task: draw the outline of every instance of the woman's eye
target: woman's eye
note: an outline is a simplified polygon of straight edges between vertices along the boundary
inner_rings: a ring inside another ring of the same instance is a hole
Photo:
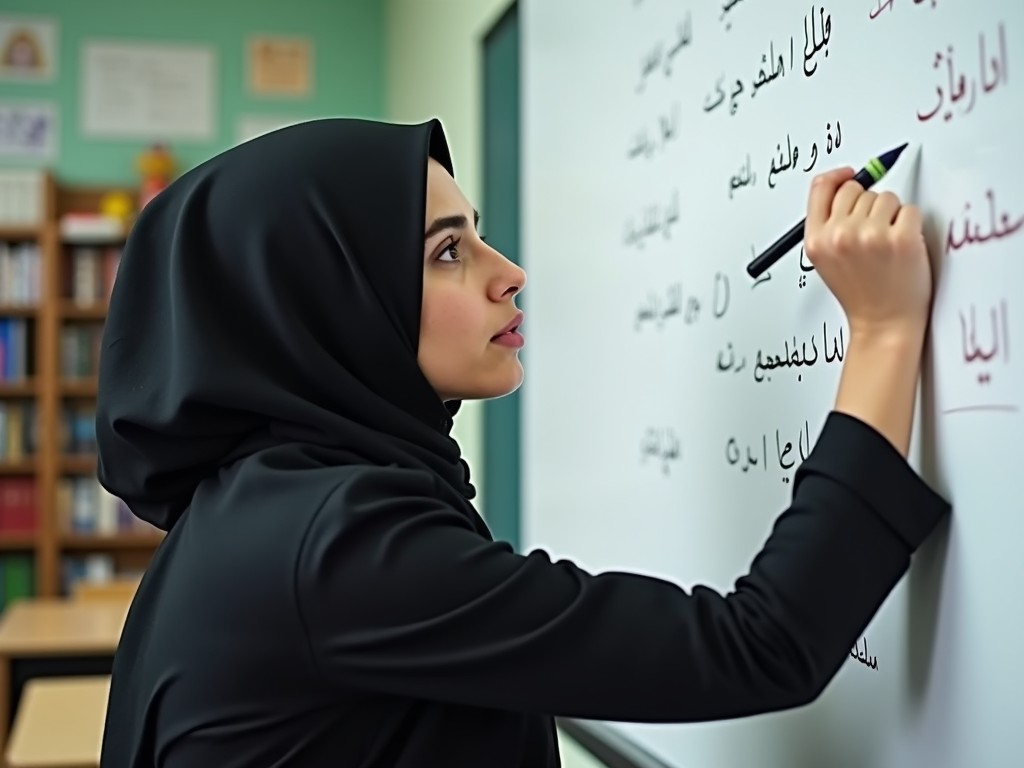
[[[458,245],[457,241],[453,241],[438,254],[438,261],[445,261],[451,263],[458,260]],[[443,258],[447,255],[451,255],[451,259]]]

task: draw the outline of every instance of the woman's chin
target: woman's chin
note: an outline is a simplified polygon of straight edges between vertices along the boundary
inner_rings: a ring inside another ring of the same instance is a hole
[[[475,399],[483,400],[500,398],[513,393],[520,387],[524,379],[524,370],[520,361],[516,358],[501,366],[503,370],[494,372],[484,380],[477,382],[475,386],[467,388],[469,394],[462,399],[471,400]]]

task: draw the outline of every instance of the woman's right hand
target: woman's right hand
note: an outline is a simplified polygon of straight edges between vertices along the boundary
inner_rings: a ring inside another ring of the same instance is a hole
[[[922,216],[915,206],[902,204],[892,192],[875,193],[852,181],[853,169],[843,168],[816,177],[810,190],[805,233],[805,253],[846,314],[850,334],[834,409],[855,417],[875,428],[904,456],[908,454],[916,392],[925,336],[929,321],[932,290],[931,268],[922,230]]]
[[[903,205],[895,193],[866,190],[852,179],[854,172],[852,168],[841,168],[816,176],[810,189],[805,230],[805,254],[843,309],[849,322],[851,336],[923,333],[928,323],[932,291],[931,270],[922,229],[922,216],[916,205]]]

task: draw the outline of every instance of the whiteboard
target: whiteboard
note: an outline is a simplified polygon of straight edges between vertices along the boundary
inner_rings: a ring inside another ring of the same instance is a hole
[[[798,249],[786,256],[758,283],[744,273],[746,263],[803,216],[812,174],[839,165],[855,166],[907,140],[913,144],[881,185],[922,206],[939,277],[911,461],[954,506],[952,522],[929,540],[824,694],[807,708],[720,723],[675,725],[608,724],[610,728],[680,768],[751,765],[767,768],[949,768],[1024,765],[1024,617],[1017,591],[1024,578],[1024,500],[1017,484],[1024,418],[1024,159],[1018,145],[1024,106],[1024,5],[1008,0],[856,0],[820,5],[793,0],[705,2],[666,0],[526,0],[523,5],[523,260],[530,279],[523,301],[531,333],[522,357],[528,373],[522,392],[523,541],[595,571],[624,569],[727,592],[746,571],[790,497],[793,471],[813,443],[834,400],[847,333],[842,313]]]

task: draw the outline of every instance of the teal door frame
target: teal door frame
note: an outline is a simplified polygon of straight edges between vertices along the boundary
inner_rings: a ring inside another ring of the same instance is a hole
[[[513,2],[484,36],[482,49],[483,67],[482,89],[483,161],[482,221],[489,243],[513,262],[520,264],[520,75],[519,10],[517,2]],[[518,552],[521,542],[520,517],[520,392],[483,403],[483,473],[487,489],[481,510],[495,538],[509,542]],[[525,348],[520,354],[524,361],[529,354]],[[521,296],[517,303],[521,309],[525,303]]]

